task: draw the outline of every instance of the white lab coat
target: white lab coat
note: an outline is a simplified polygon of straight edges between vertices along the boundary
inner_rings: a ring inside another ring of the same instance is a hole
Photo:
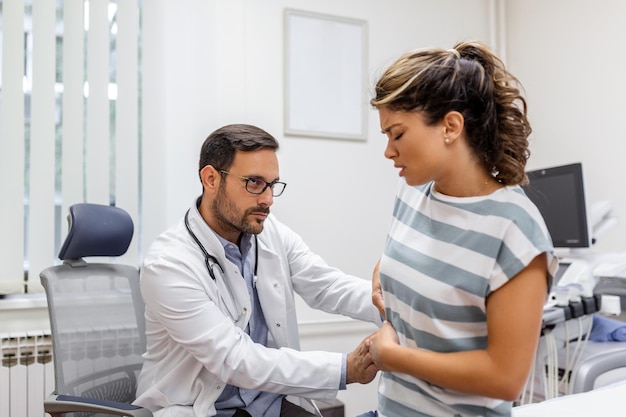
[[[340,384],[343,354],[318,351],[300,352],[296,312],[293,291],[297,292],[311,307],[380,324],[380,316],[371,302],[371,285],[369,281],[348,275],[327,265],[319,256],[311,252],[299,236],[271,215],[266,219],[263,232],[258,235],[258,271],[257,290],[269,330],[268,348],[253,342],[244,331],[248,322],[251,305],[245,283],[237,267],[226,259],[223,247],[200,215],[194,204],[189,213],[189,226],[208,252],[216,258],[225,271],[224,277],[217,266],[213,267],[217,277],[215,281],[209,277],[203,253],[188,231],[183,220],[160,236],[153,244],[145,258],[141,273],[141,290],[146,306],[147,350],[142,371],[139,377],[136,404],[152,410],[157,417],[211,416],[215,414],[214,404],[227,383],[244,388],[285,394],[314,400],[331,401],[336,397]],[[313,411],[312,402],[299,401],[301,406]],[[232,298],[229,294],[228,285],[232,288]]]

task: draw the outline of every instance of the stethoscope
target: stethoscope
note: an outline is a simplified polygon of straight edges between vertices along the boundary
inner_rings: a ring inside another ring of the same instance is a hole
[[[188,210],[185,215],[184,220],[185,225],[188,232],[204,255],[206,268],[212,280],[217,283],[217,277],[214,270],[215,264],[219,269],[220,281],[226,285],[232,305],[235,306],[235,312],[231,311],[228,303],[226,303],[222,296],[222,301],[231,316],[235,322],[238,322],[246,312],[246,309],[241,307],[234,297],[232,288],[230,284],[229,280],[224,279],[225,271],[215,256],[209,253],[201,242],[192,230],[188,219],[190,210]],[[256,287],[258,262],[258,243],[257,236],[254,234],[255,244],[255,257],[253,283]]]

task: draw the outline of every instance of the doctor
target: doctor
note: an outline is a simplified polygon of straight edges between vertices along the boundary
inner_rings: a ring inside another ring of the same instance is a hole
[[[294,296],[294,290],[313,308],[379,324],[380,316],[371,302],[371,286],[368,281],[348,275],[327,265],[318,255],[312,253],[300,237],[270,214],[270,207],[286,186],[279,178],[278,143],[269,133],[251,125],[228,125],[212,133],[203,144],[200,155],[199,173],[204,191],[179,222],[155,240],[146,256],[141,272],[141,288],[146,307],[147,350],[139,379],[136,403],[153,411],[156,416],[244,416],[291,417],[320,415],[312,400],[332,401],[339,390],[354,382],[369,383],[378,372],[363,342],[350,354],[316,351],[300,352]]]

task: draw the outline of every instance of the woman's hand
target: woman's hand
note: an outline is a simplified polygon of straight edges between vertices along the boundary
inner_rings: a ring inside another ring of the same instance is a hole
[[[378,309],[380,314],[383,319],[386,317],[382,290],[380,280],[379,269],[380,259],[376,264],[373,271],[372,278],[372,302],[377,309]]]
[[[393,357],[393,350],[399,346],[399,340],[396,332],[390,322],[384,321],[381,329],[367,338],[366,345],[368,346],[371,357],[375,365],[381,370],[386,371],[390,371],[388,359]]]

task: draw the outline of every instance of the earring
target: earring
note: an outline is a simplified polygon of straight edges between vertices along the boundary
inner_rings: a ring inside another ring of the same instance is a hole
[[[450,139],[446,137],[444,140],[444,141],[446,144],[450,143]]]

